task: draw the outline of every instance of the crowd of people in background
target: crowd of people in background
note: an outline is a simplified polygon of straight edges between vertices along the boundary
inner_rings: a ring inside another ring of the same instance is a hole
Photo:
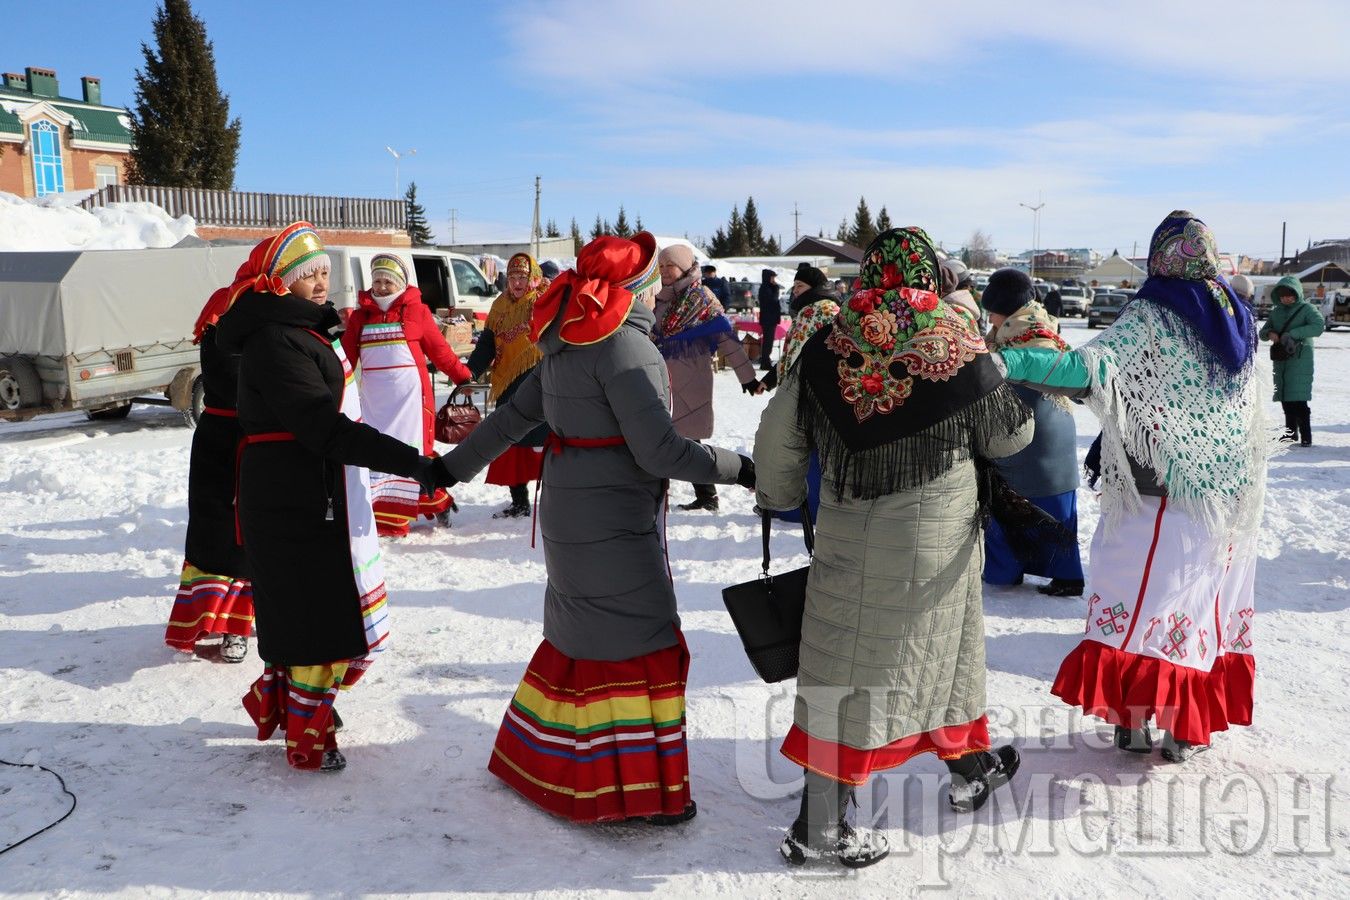
[[[544,266],[520,252],[508,261],[489,314],[466,362],[449,348],[396,252],[374,256],[368,288],[344,323],[327,299],[329,260],[317,233],[302,221],[259,243],[230,284],[210,297],[196,326],[208,407],[192,443],[186,558],[165,641],[184,652],[219,634],[222,661],[242,662],[254,628],[264,669],[243,700],[262,741],[280,730],[294,768],[334,771],[343,768],[334,700],[369,668],[387,638],[380,540],[398,539],[419,519],[443,521],[456,506],[450,490],[485,470],[511,502],[497,516],[530,517],[529,483],[543,484],[538,513],[546,569],[541,637],[490,749],[489,771],[539,807],[574,822],[631,821],[675,826],[694,817],[683,699],[691,663],[660,525],[671,479],[693,484],[686,511],[719,513],[718,484],[751,489],[764,515],[800,516],[805,508],[816,535],[800,641],[794,720],[780,751],[804,771],[800,810],[779,845],[795,865],[826,859],[860,868],[889,853],[884,834],[849,819],[850,798],[872,775],[930,752],[952,775],[947,802],[958,813],[971,813],[1018,773],[1012,745],[992,746],[986,714],[983,586],[1049,579],[1036,589],[1056,599],[1086,595],[1086,635],[1061,664],[1051,692],[1086,713],[1109,721],[1122,752],[1150,752],[1179,763],[1208,747],[1214,734],[1252,721],[1255,537],[1272,443],[1266,439],[1266,360],[1260,354],[1249,280],[1221,277],[1213,234],[1193,213],[1171,212],[1155,231],[1138,295],[1099,336],[1072,348],[1059,328],[1055,290],[1040,301],[1027,273],[1004,268],[977,295],[972,271],[943,257],[921,227],[890,228],[866,248],[856,281],[835,279],[805,262],[783,299],[772,268],[759,283],[758,359],[747,356],[727,311],[733,298],[713,265],[701,265],[689,246],[604,236],[584,246],[571,269]],[[1284,441],[1311,444],[1312,340],[1323,327],[1296,279],[1282,279],[1259,339],[1270,341],[1274,396],[1285,412]],[[454,450],[438,455],[432,439],[430,362],[457,386],[486,377],[493,411]],[[715,359],[753,396],[770,392],[750,455],[713,445]],[[1102,497],[1086,575],[1078,545],[1076,404],[1101,423],[1085,465],[1089,485]]]

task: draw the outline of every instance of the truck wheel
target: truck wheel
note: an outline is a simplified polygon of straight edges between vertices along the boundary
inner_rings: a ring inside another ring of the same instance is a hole
[[[194,379],[192,388],[191,401],[186,413],[189,424],[195,428],[200,422],[205,410],[204,390],[204,378],[199,375]]]
[[[41,381],[31,361],[19,356],[0,356],[0,408],[11,410],[40,406],[42,398]]]
[[[96,421],[108,421],[121,420],[127,418],[131,410],[132,404],[128,402],[123,404],[102,409],[88,411],[86,414],[88,419]]]

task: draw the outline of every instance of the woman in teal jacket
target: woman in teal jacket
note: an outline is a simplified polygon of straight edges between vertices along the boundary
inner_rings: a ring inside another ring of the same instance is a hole
[[[1282,403],[1287,431],[1281,440],[1292,443],[1297,440],[1302,447],[1311,447],[1310,403],[1314,371],[1314,350],[1311,340],[1324,332],[1325,323],[1321,312],[1305,299],[1301,283],[1293,276],[1284,276],[1272,290],[1273,307],[1265,324],[1260,331],[1260,339],[1271,341],[1274,372],[1274,400]]]

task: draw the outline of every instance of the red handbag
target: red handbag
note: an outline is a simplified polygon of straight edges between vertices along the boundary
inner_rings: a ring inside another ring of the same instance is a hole
[[[457,444],[462,442],[482,420],[482,415],[467,394],[451,394],[451,396],[437,413],[435,423],[435,436],[438,441],[449,444]]]

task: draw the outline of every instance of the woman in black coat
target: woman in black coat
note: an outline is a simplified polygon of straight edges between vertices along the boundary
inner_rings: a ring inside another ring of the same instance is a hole
[[[195,329],[205,396],[205,409],[193,434],[189,473],[188,502],[189,517],[185,545],[185,556],[179,587],[165,633],[166,644],[183,652],[194,652],[198,640],[219,634],[222,639],[218,659],[228,663],[243,662],[254,619],[251,589],[244,552],[235,537],[233,474],[236,450],[241,436],[236,413],[236,391],[239,366],[238,355],[221,351],[217,345],[215,324],[228,293],[223,287],[210,298]]]
[[[237,469],[238,528],[253,577],[259,650],[266,670],[243,701],[265,740],[280,726],[286,731],[288,762],[297,768],[335,770],[346,765],[334,739],[333,701],[338,690],[354,685],[387,638],[386,597],[368,483],[368,468],[411,477],[428,484],[430,460],[415,449],[360,422],[360,408],[351,370],[339,343],[326,336],[341,321],[327,298],[329,260],[311,226],[298,222],[254,250],[246,277],[235,282],[233,307],[217,328],[220,348],[241,353],[237,408],[243,436]]]

